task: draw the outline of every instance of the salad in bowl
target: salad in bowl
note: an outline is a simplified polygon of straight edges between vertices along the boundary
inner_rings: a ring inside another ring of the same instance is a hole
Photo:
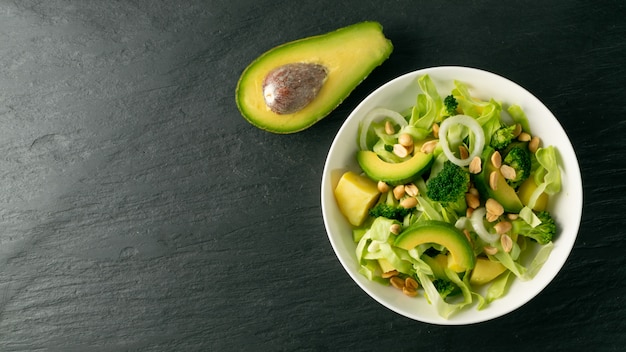
[[[512,311],[530,300],[549,284],[564,264],[575,241],[582,211],[582,187],[578,163],[569,139],[552,113],[529,92],[507,79],[485,71],[462,67],[438,67],[413,72],[393,80],[372,93],[353,111],[339,131],[330,149],[322,178],[322,210],[329,239],[340,261],[355,282],[376,300],[394,311],[414,319],[435,324],[467,324],[488,320]]]

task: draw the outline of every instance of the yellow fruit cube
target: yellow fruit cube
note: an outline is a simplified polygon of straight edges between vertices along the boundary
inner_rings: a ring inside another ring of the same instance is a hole
[[[524,205],[528,205],[529,202],[532,195],[538,186],[535,182],[533,177],[529,177],[528,179],[521,184],[518,190],[518,195],[520,199]],[[536,211],[542,211],[546,209],[549,197],[545,192],[540,195],[536,201],[534,206],[532,209]]]
[[[352,225],[359,226],[364,222],[368,215],[369,210],[377,201],[380,194],[376,183],[367,177],[359,175],[349,170],[343,174],[334,190],[334,194],[341,213],[345,216]]]
[[[506,269],[502,264],[498,262],[492,261],[486,258],[477,258],[475,266],[470,276],[470,285],[482,285],[487,283],[491,281],[503,273]]]
[[[457,273],[461,273],[466,271],[466,268],[458,263],[457,262],[454,257],[449,252],[446,257],[447,257],[447,268]]]

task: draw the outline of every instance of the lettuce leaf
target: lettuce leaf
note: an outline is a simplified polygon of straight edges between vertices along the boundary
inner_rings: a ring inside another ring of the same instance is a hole
[[[539,148],[535,154],[537,160],[540,165],[535,172],[535,184],[540,185],[545,184],[544,191],[551,196],[561,191],[561,177],[559,168],[557,151],[554,146],[547,146],[549,147]]]
[[[440,122],[442,117],[441,114],[443,103],[443,101],[429,75],[423,75],[418,80],[418,84],[423,94],[418,94],[417,101],[412,111],[411,117],[409,121],[409,125],[430,131],[434,122]]]
[[[528,132],[526,133],[532,134],[531,131],[529,122],[525,113],[519,105],[514,104],[508,107],[507,111],[512,118],[515,123],[519,123],[521,126],[523,131]]]

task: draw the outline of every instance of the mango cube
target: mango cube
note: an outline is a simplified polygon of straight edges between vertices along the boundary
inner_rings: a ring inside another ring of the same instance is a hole
[[[378,199],[380,194],[376,183],[367,177],[359,175],[351,171],[348,171],[343,174],[334,190],[334,194],[338,205],[341,212],[353,226],[358,226],[362,225],[368,215],[369,209],[374,206]]]
[[[482,285],[487,283],[491,281],[503,273],[506,269],[501,263],[497,262],[484,258],[477,258],[475,266],[470,276],[470,284],[475,285]]]

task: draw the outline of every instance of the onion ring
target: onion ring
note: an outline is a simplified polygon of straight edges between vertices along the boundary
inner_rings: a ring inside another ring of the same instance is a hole
[[[361,123],[361,130],[359,136],[359,146],[361,150],[368,150],[367,145],[367,135],[371,124],[376,120],[383,118],[388,118],[401,127],[401,128],[408,125],[408,123],[403,116],[399,113],[395,111],[389,109],[381,108],[375,108],[366,114]]]
[[[439,143],[442,147],[444,153],[450,161],[459,166],[467,166],[475,156],[479,156],[483,150],[485,142],[485,136],[481,126],[474,118],[466,115],[456,115],[443,120],[440,126],[439,135]],[[475,135],[475,140],[472,146],[472,149],[468,158],[462,159],[457,158],[452,152],[449,144],[447,140],[447,133],[449,128],[453,125],[457,125],[457,123],[466,127]]]

